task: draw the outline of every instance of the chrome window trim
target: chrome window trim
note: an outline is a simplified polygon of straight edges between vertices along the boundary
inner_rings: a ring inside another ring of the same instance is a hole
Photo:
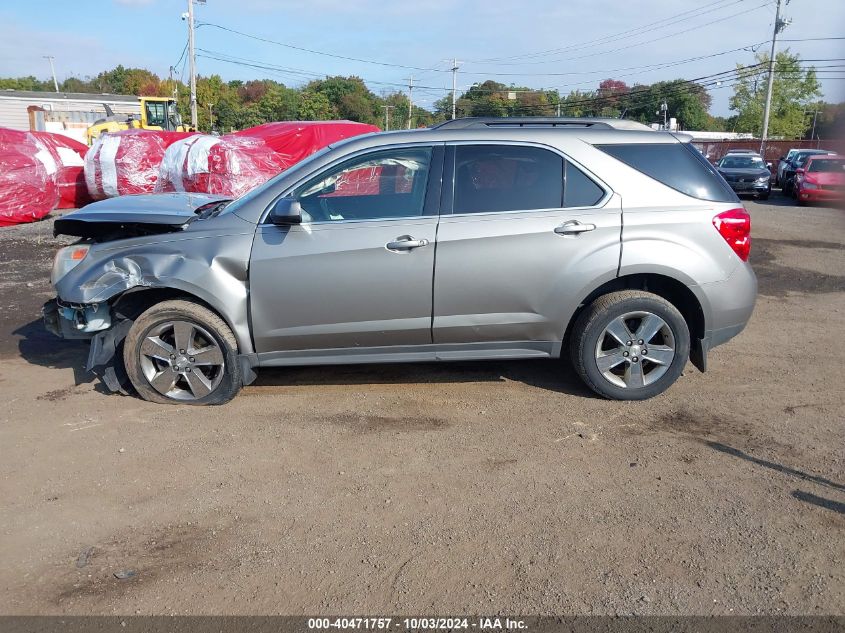
[[[440,219],[451,218],[498,216],[505,214],[518,214],[559,212],[585,210],[599,210],[604,208],[612,197],[613,191],[606,182],[596,176],[591,170],[587,169],[579,162],[572,159],[564,152],[555,146],[529,141],[518,141],[481,140],[477,141],[449,141],[445,142],[446,147],[487,145],[502,146],[515,146],[530,147],[547,150],[558,155],[564,160],[574,165],[592,180],[604,192],[604,196],[593,206],[565,207],[482,212],[478,213],[452,213],[439,215]],[[565,196],[565,181],[563,191]],[[453,199],[454,197],[454,185],[453,187]],[[452,177],[454,183],[454,173]]]

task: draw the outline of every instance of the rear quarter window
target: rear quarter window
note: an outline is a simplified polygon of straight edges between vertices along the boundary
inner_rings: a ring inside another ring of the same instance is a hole
[[[687,143],[676,142],[659,144],[627,144],[597,145],[596,147],[631,167],[673,189],[697,199],[718,202],[738,202],[737,196],[720,175],[700,153]]]

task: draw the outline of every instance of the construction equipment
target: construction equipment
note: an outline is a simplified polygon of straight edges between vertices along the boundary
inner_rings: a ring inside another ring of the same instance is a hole
[[[89,127],[86,134],[88,144],[91,145],[101,133],[130,129],[144,129],[164,131],[190,131],[189,126],[184,126],[178,112],[176,99],[169,97],[139,97],[141,113],[139,121],[134,115],[115,114],[109,105],[103,104],[106,113],[106,117],[97,121]]]

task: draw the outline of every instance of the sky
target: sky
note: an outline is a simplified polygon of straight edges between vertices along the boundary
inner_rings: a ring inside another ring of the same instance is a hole
[[[461,62],[457,79],[459,91],[487,78],[534,88],[556,88],[566,95],[572,89],[594,90],[602,79],[615,78],[630,84],[678,78],[695,79],[734,69],[736,63],[753,64],[754,48],[769,49],[777,0],[528,0],[518,3],[495,0],[307,0],[209,0],[196,6],[198,71],[202,75],[219,74],[226,80],[272,78],[294,87],[324,75],[359,75],[375,93],[407,89],[409,75],[415,78],[414,102],[426,107],[452,90],[452,58]],[[189,0],[4,0],[0,5],[0,76],[51,76],[47,55],[54,55],[57,77],[94,75],[117,65],[148,68],[162,77],[179,60],[187,41],[187,25],[181,18]],[[806,40],[779,44],[809,60],[843,60],[813,62],[817,66],[833,66],[820,75],[826,101],[845,102],[845,40],[809,39],[845,37],[845,0],[792,0],[782,13],[792,21],[779,38]],[[729,115],[730,81],[710,87],[714,115]],[[187,80],[184,56],[177,73]]]

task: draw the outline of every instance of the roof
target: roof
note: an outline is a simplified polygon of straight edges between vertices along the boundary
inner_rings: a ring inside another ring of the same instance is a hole
[[[102,93],[83,93],[36,91],[23,91],[6,89],[4,90],[0,89],[0,98],[15,98],[39,100],[59,100],[94,101],[99,103],[103,101],[137,103],[139,98],[134,95],[121,95]]]

